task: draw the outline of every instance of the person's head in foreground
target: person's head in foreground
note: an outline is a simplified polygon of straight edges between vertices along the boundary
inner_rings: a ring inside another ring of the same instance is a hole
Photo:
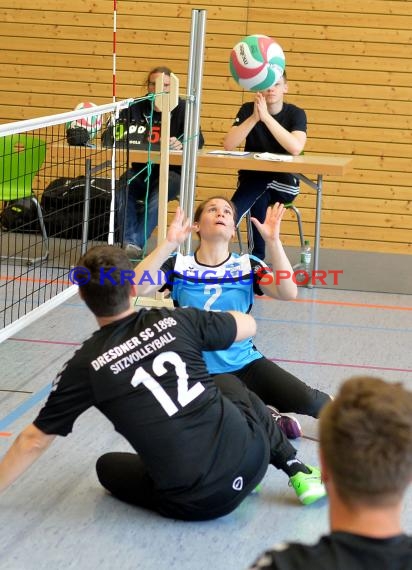
[[[324,478],[330,496],[345,504],[348,509],[377,508],[375,509],[397,506],[412,478],[412,394],[399,383],[388,383],[379,378],[367,377],[356,377],[344,382],[337,397],[322,410],[320,418],[320,451]]]
[[[323,408],[320,415],[320,454],[323,478],[329,497],[329,513],[331,533],[320,538],[315,544],[281,543],[268,550],[256,561],[250,570],[317,570],[321,569],[340,570],[412,570],[412,537],[403,533],[401,519],[404,494],[412,478],[412,392],[407,390],[399,383],[390,383],[374,377],[355,377],[344,382],[336,398]]]

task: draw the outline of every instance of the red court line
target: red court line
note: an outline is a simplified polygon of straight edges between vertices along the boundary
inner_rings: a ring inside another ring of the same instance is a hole
[[[0,280],[9,281],[21,281],[33,283],[56,284],[72,285],[73,283],[68,280],[50,279],[42,279],[26,277],[19,277],[6,275],[4,276],[0,275]]]
[[[399,372],[412,373],[412,369],[402,368],[387,367],[368,365],[351,364],[343,363],[324,362],[316,361],[294,360],[289,359],[285,359],[271,358],[270,360],[274,362],[280,362],[300,364],[314,365],[319,366],[342,367],[377,370],[384,371],[394,371]]]
[[[326,362],[314,361],[296,360],[288,359],[272,358],[268,360],[275,362],[279,362],[312,365],[319,366],[342,367],[365,369],[371,369],[385,371],[391,371],[412,373],[412,369],[403,368],[385,367],[368,365]],[[63,345],[74,346],[79,346],[83,343],[48,340],[18,338],[17,338],[8,338],[9,341],[25,342]]]
[[[35,343],[52,344],[64,345],[73,346],[80,346],[81,344],[82,343],[76,342],[68,342],[64,341],[46,340],[37,339],[17,338],[9,338],[8,341],[25,342]]]
[[[391,310],[408,311],[412,311],[412,307],[403,306],[387,305],[374,304],[360,303],[342,302],[338,301],[318,300],[306,299],[294,299],[289,301],[293,303],[305,303],[325,305],[330,305],[351,307],[372,309]],[[258,299],[267,300],[273,300],[270,296],[263,296]]]
[[[9,437],[13,434],[10,432],[0,432],[0,437]]]

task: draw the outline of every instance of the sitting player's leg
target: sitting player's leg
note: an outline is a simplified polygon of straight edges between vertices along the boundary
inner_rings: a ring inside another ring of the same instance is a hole
[[[96,462],[96,470],[98,478],[103,487],[114,496],[122,501],[142,507],[151,510],[158,511],[158,503],[152,479],[148,475],[146,467],[140,458],[136,453],[119,452],[104,453]]]
[[[325,496],[326,492],[321,479],[321,474],[318,468],[306,465],[296,455],[296,450],[290,443],[276,421],[272,417],[271,412],[258,396],[246,388],[240,380],[231,374],[215,375],[214,381],[224,396],[230,400],[243,413],[250,423],[257,422],[265,432],[269,440],[270,452],[270,463],[277,468],[285,472],[300,501],[304,504],[310,504]]]
[[[252,362],[241,370],[233,373],[240,378],[250,390],[254,392],[262,399],[265,404],[276,407],[279,412],[293,412],[317,418],[323,406],[331,399],[328,394],[310,386],[305,383],[267,358],[264,357]]]

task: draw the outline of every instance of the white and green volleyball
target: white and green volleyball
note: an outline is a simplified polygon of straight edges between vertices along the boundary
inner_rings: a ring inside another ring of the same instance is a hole
[[[282,77],[285,67],[285,56],[281,46],[268,36],[256,34],[245,37],[232,48],[230,59],[230,72],[237,83],[244,89],[255,92],[262,91],[271,87]]]

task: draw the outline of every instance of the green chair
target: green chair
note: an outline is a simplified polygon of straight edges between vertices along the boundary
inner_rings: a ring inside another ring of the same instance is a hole
[[[42,250],[41,255],[36,257],[12,255],[1,255],[1,259],[24,262],[31,264],[45,261],[48,256],[48,238],[44,223],[42,211],[39,203],[32,190],[33,180],[43,164],[46,154],[46,142],[39,137],[22,133],[0,137],[0,200],[4,203],[28,197],[35,205],[42,236]]]

